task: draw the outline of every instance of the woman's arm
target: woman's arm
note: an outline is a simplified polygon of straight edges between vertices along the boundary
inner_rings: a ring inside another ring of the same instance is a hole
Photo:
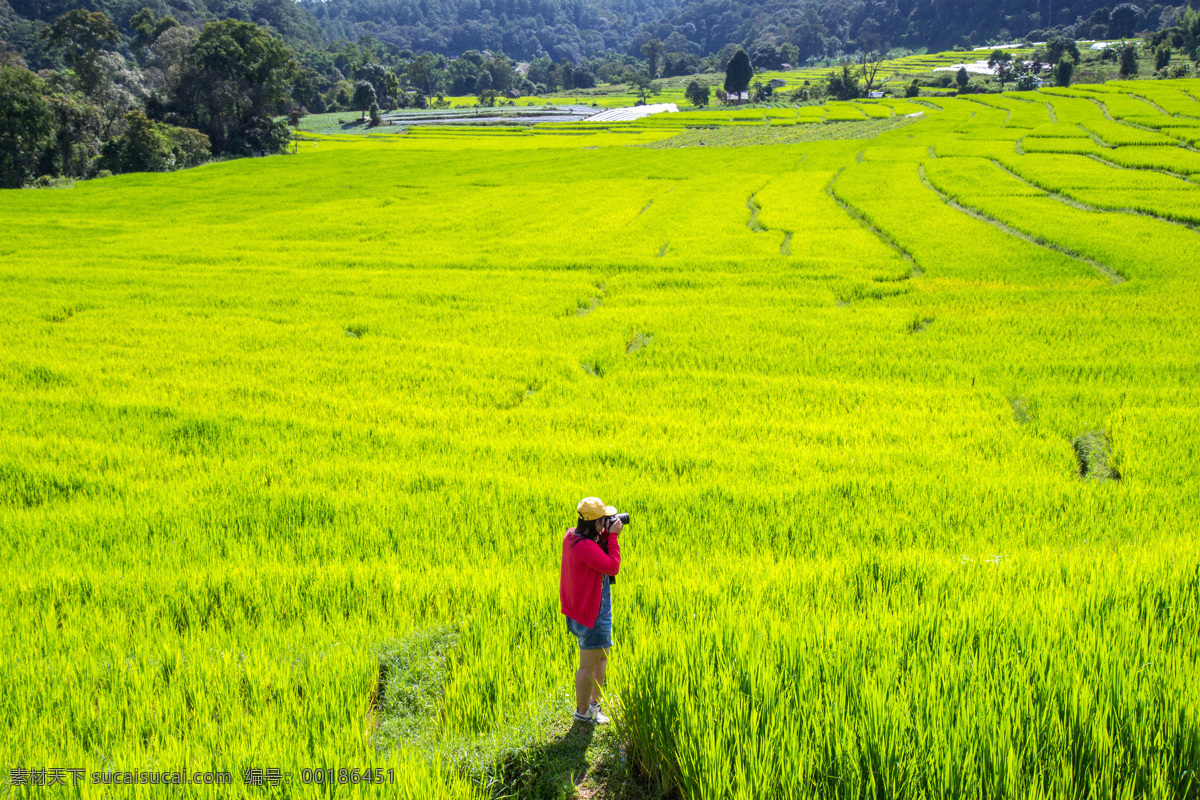
[[[612,532],[609,537],[609,551],[607,555],[602,548],[594,541],[587,539],[577,542],[574,548],[580,562],[593,569],[603,574],[614,576],[618,574],[620,563],[620,554],[618,536],[618,532]]]

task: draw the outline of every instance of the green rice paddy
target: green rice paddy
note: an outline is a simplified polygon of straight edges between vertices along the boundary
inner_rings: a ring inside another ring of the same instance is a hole
[[[658,115],[632,123],[559,123],[523,129],[427,128],[387,137],[307,136],[294,154],[0,195],[0,629],[0,769],[82,768],[87,779],[65,790],[0,786],[0,796],[159,797],[163,787],[92,784],[92,773],[222,770],[232,785],[172,788],[181,797],[531,797],[513,764],[536,764],[567,718],[576,651],[557,607],[559,545],[579,497],[596,494],[627,512],[607,700],[624,769],[651,796],[662,789],[684,798],[1200,798],[1200,548],[1197,544],[1200,415],[1199,81],[1147,81],[1032,93]],[[244,786],[253,769],[279,769],[279,785]],[[573,794],[571,767],[554,792]]]

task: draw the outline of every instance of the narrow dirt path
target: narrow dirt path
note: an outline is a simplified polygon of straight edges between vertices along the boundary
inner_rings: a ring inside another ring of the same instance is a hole
[[[1181,226],[1200,233],[1200,226],[1181,220],[1174,219],[1148,212],[1130,208],[1103,208],[1094,206],[1059,193],[1049,188],[1037,184],[1023,177],[996,159],[989,159],[1000,169],[1026,186],[1044,192],[1053,199],[1080,210],[1098,213],[1124,213],[1146,217],[1167,223]],[[1099,158],[1101,162],[1119,169],[1128,169]]]
[[[834,186],[845,170],[844,166],[834,176],[825,187],[826,194],[848,215],[866,229],[875,235],[885,244],[894,250],[903,258],[912,265],[911,277],[919,277],[925,273],[912,255],[884,232],[870,223],[859,211],[840,198],[834,190]]]
[[[1037,246],[1058,252],[1105,275],[1114,284],[1124,283],[1126,279],[1112,268],[1054,242],[1024,233],[981,211],[962,205],[933,185],[928,179],[923,165],[919,165],[918,173],[924,186],[938,195],[945,204],[954,209],[993,226],[1007,234]]]

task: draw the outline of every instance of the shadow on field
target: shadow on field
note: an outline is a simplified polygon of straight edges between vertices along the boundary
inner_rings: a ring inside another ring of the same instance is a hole
[[[506,765],[503,783],[516,797],[537,800],[575,796],[575,790],[587,777],[590,765],[587,755],[595,734],[595,727],[593,723],[575,721],[567,731],[542,745],[523,751],[519,759]]]

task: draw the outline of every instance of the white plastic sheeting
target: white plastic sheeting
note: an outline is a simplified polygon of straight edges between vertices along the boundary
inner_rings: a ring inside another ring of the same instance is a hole
[[[607,110],[586,118],[582,121],[589,122],[625,122],[664,112],[671,113],[679,112],[675,103],[664,103],[612,109]]]
[[[997,74],[997,69],[988,65],[987,60],[982,60],[969,63],[956,64],[934,68],[933,72],[953,72],[957,73],[960,68],[965,68],[969,74],[989,75],[993,76]]]

